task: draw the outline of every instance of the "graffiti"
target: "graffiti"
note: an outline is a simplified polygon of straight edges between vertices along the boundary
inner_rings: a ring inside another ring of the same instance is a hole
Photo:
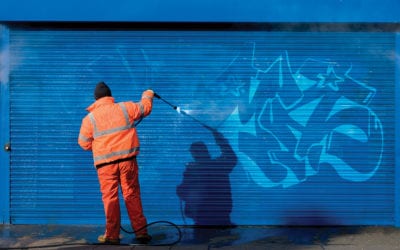
[[[345,71],[339,62],[309,58],[299,63],[295,70],[291,64],[288,51],[284,51],[275,57],[266,59],[257,57],[256,44],[253,44],[250,56],[244,52],[237,54],[217,79],[222,91],[233,100],[224,106],[218,105],[219,115],[214,109],[212,117],[204,116],[204,120],[232,128],[227,136],[231,143],[241,165],[250,178],[258,185],[265,188],[280,187],[287,188],[306,181],[320,173],[322,168],[331,167],[342,179],[353,182],[364,182],[374,176],[381,164],[383,152],[383,129],[380,119],[369,105],[377,94],[376,89],[352,77],[352,65],[346,66]],[[167,65],[166,58],[152,58],[144,47],[132,53],[135,59],[143,62],[141,68],[135,70],[121,48],[116,47],[117,54],[113,60],[119,62],[128,79],[133,80],[137,78],[142,82],[150,82],[161,77],[161,68]],[[111,78],[112,73],[99,72],[92,69],[99,69],[96,65],[105,60],[105,56],[100,56],[86,66],[88,71],[97,76],[104,74]],[[367,153],[368,159],[360,161]]]
[[[268,188],[277,186],[288,187],[304,182],[310,177],[318,174],[323,167],[332,167],[340,177],[347,181],[358,182],[366,181],[374,175],[380,166],[383,152],[383,130],[381,121],[368,105],[376,94],[376,89],[356,80],[351,77],[351,65],[341,76],[336,71],[336,62],[307,59],[296,71],[292,71],[288,53],[284,52],[263,70],[256,61],[254,50],[251,59],[237,56],[221,78],[228,85],[237,87],[231,93],[238,98],[237,108],[224,123],[237,128],[235,139],[231,138],[236,146],[235,150],[244,169],[254,182],[260,186]],[[243,69],[246,63],[251,73],[248,78],[243,77]]]

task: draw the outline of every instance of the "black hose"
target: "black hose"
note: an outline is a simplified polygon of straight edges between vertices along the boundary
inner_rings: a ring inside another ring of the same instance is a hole
[[[122,227],[122,226],[120,227],[123,232],[130,234],[134,234],[152,225],[157,224],[163,223],[164,224],[168,224],[172,226],[177,230],[178,234],[178,239],[173,242],[169,243],[159,244],[148,244],[146,245],[157,246],[171,246],[176,244],[180,242],[182,238],[182,233],[179,227],[175,224],[171,222],[167,221],[157,221],[149,223],[135,231],[129,231]]]

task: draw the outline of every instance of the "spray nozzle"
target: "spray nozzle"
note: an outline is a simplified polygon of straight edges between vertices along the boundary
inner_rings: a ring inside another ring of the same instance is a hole
[[[185,116],[190,118],[201,125],[210,130],[213,131],[213,129],[193,116],[190,113],[190,112],[184,110],[179,107],[174,105],[163,98],[159,95],[154,92],[154,97],[158,98],[159,99],[171,107],[175,110],[180,114],[185,115]]]

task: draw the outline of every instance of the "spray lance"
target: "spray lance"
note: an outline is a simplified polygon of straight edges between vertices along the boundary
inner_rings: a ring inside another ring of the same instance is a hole
[[[174,105],[167,101],[159,95],[158,94],[154,92],[154,97],[155,97],[161,100],[165,103],[172,107],[174,110],[178,110],[179,113],[178,107]]]
[[[202,122],[194,117],[183,110],[180,109],[180,107],[174,105],[166,100],[156,93],[154,91],[154,97],[155,97],[159,99],[171,107],[179,113],[184,115],[190,118],[201,125],[208,129],[212,130],[212,128]]]

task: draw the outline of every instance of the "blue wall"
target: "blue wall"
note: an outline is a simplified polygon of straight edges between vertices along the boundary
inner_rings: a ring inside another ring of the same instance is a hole
[[[396,0],[326,0],[322,1],[306,0],[288,0],[284,1],[278,0],[202,0],[198,1],[190,0],[186,1],[180,0],[154,0],[138,1],[122,0],[118,1],[102,0],[92,0],[84,1],[76,0],[62,1],[44,0],[40,1],[22,0],[3,0],[0,5],[0,21],[97,21],[148,22],[379,22],[400,22],[399,12],[400,8],[400,2]]]
[[[11,223],[102,223],[103,217],[96,175],[90,153],[82,151],[76,143],[81,120],[86,113],[85,108],[93,102],[93,89],[98,80],[104,80],[109,84],[117,101],[137,100],[144,88],[152,88],[173,104],[180,106],[189,116],[178,112],[159,100],[154,100],[154,111],[138,127],[142,144],[139,158],[144,206],[150,221],[167,219],[180,224],[195,224],[191,217],[196,211],[182,216],[180,201],[208,205],[212,194],[221,195],[218,204],[231,211],[230,218],[234,224],[370,224],[395,225],[395,114],[394,98],[396,35],[391,33],[332,32],[130,31],[32,30],[10,29],[11,57],[10,100],[11,105],[10,122],[13,149],[11,153]],[[196,140],[205,142],[213,158],[220,156],[220,145],[212,133],[197,120],[219,131],[236,154],[223,164],[191,176],[188,166],[196,164],[189,149]],[[212,223],[216,213],[203,211],[196,214],[204,219],[202,223]],[[231,194],[232,201],[221,200]],[[205,195],[201,189],[212,187]]]
[[[396,131],[399,126],[395,117],[395,84],[398,80],[398,37],[395,33],[355,32],[355,25],[349,30],[340,30],[346,26],[334,25],[335,32],[323,32],[323,25],[309,26],[307,32],[201,31],[196,32],[180,31],[82,31],[75,23],[74,28],[57,30],[57,25],[25,31],[18,26],[1,26],[1,101],[2,123],[1,144],[12,140],[13,152],[0,151],[2,197],[0,207],[3,222],[22,223],[102,223],[102,210],[95,173],[91,167],[91,155],[77,147],[76,138],[84,108],[92,102],[92,87],[100,79],[109,83],[118,101],[128,100],[145,88],[154,88],[170,101],[181,106],[190,116],[173,111],[170,107],[156,101],[152,116],[140,125],[143,147],[141,158],[144,205],[150,220],[169,218],[179,224],[195,222],[181,214],[181,202],[194,180],[185,183],[187,164],[193,161],[189,151],[190,145],[197,140],[204,140],[213,156],[218,156],[220,152],[214,136],[198,120],[219,130],[237,155],[237,163],[229,176],[231,183],[221,188],[232,196],[230,220],[239,224],[399,224],[399,174],[396,170]],[[5,0],[0,3],[0,22],[95,22],[167,22],[186,23],[197,22],[216,23],[220,22],[285,23],[365,23],[369,25],[400,22],[400,0],[328,0],[324,1],[300,0],[265,0],[232,1],[220,0],[184,1],[172,0],[122,1],[55,1]],[[212,214],[201,214],[211,220]],[[8,82],[8,69],[13,79]]]
[[[0,111],[1,117],[0,132],[0,141],[2,148],[0,151],[0,170],[2,174],[0,176],[0,188],[1,192],[0,201],[0,222],[7,223],[10,221],[9,214],[9,176],[10,172],[9,163],[9,152],[5,148],[5,144],[10,143],[9,130],[9,86],[8,82],[9,72],[9,31],[6,26],[0,25]]]

